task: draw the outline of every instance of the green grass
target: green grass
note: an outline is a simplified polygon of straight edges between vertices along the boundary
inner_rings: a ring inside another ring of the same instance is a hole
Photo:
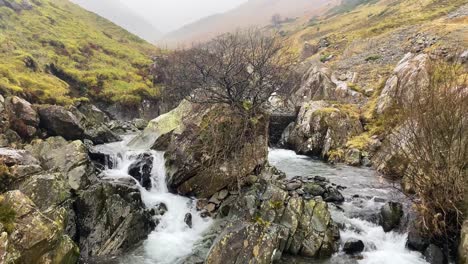
[[[108,21],[82,9],[66,0],[34,0],[32,9],[16,12],[6,7],[0,7],[0,93],[17,94],[25,96],[35,102],[44,103],[70,104],[83,98],[133,104],[141,101],[143,97],[159,97],[159,87],[154,87],[149,74],[150,56],[157,52],[156,48]]]

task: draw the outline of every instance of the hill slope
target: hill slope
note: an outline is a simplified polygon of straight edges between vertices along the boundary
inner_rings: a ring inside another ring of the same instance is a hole
[[[208,17],[186,26],[174,32],[167,34],[159,43],[173,46],[179,44],[189,44],[192,42],[207,40],[219,34],[235,30],[238,28],[253,26],[264,26],[270,24],[273,15],[279,15],[283,20],[287,18],[292,19],[302,16],[306,14],[310,15],[323,13],[339,4],[340,0],[319,0],[315,1],[305,0],[250,0],[243,4],[237,8],[225,13]]]
[[[137,14],[136,14],[118,0],[102,0],[98,1],[90,0],[70,0],[73,2],[80,5],[86,9],[95,13],[111,21],[124,28],[130,32],[139,36],[150,42],[154,42],[160,37],[162,33],[147,21]]]
[[[130,104],[135,104],[141,101],[142,96],[151,97],[157,96],[158,91],[153,85],[149,77],[150,55],[157,52],[153,46],[110,22],[66,0],[34,0],[33,2],[16,0],[1,0],[0,5],[0,93],[19,94],[34,102],[47,103],[69,104],[84,97],[100,100]]]

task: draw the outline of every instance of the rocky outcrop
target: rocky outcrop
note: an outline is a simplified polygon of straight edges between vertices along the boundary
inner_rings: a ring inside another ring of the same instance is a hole
[[[15,131],[22,137],[26,138],[30,138],[36,134],[39,123],[39,117],[37,113],[33,108],[31,104],[25,100],[15,96],[9,97],[5,100],[5,105],[4,107],[8,114],[10,127]]]
[[[82,257],[113,255],[124,252],[135,247],[135,245],[147,237],[154,227],[154,223],[151,219],[150,213],[146,210],[142,201],[141,196],[137,188],[109,183],[99,183],[80,193],[74,205],[76,217],[76,231],[81,252]]]
[[[9,208],[13,213],[2,216],[2,224],[0,242],[0,258],[3,263],[57,263],[70,264],[77,263],[79,254],[79,249],[71,239],[65,233],[64,229],[65,225],[63,217],[52,218],[45,215],[38,210],[33,202],[20,191],[12,191],[0,196],[0,203],[5,214],[5,208]],[[6,218],[8,222],[4,222]]]
[[[281,142],[281,138],[283,133],[290,123],[294,122],[296,119],[296,114],[294,113],[273,113],[270,115],[269,132],[269,141],[270,145],[276,145]]]
[[[227,225],[215,241],[206,259],[206,263],[245,263],[249,262],[256,263],[270,263],[281,258],[282,253],[310,257],[325,257],[330,256],[337,250],[338,230],[330,216],[327,205],[321,198],[306,198],[287,192],[287,187],[274,180],[268,180],[267,181],[265,175],[259,177],[260,180],[251,187],[246,189],[239,194],[237,199],[227,199],[221,206],[222,210],[228,208],[226,215]]]
[[[409,52],[398,64],[394,70],[393,74],[387,81],[378,99],[376,110],[378,114],[381,114],[391,107],[397,105],[401,107],[407,107],[411,101],[414,95],[416,89],[427,86],[429,82],[429,76],[428,69],[430,60],[427,54],[414,55]]]
[[[459,262],[462,264],[468,264],[468,220],[466,220],[463,224],[461,232],[459,250]]]
[[[363,128],[357,113],[350,106],[336,105],[323,101],[315,101],[307,103],[303,103],[293,130],[288,130],[289,136],[286,141],[286,144],[297,152],[302,154],[318,156],[327,158],[330,151],[345,146],[349,139],[363,132]]]
[[[73,140],[82,139],[84,135],[84,129],[80,123],[78,118],[74,114],[63,107],[54,105],[48,106],[40,105],[38,109],[41,121],[41,127],[47,131],[50,136],[61,136],[68,140]]]
[[[294,93],[293,100],[297,106],[301,106],[305,102],[324,100],[336,101],[342,103],[358,103],[362,102],[366,99],[362,94],[351,89],[346,82],[340,81],[334,76],[328,68],[321,68],[317,66],[312,66],[304,76],[300,88]]]

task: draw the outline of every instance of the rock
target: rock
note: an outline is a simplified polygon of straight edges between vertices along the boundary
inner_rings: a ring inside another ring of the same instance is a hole
[[[341,203],[345,200],[343,196],[337,189],[332,187],[328,187],[327,190],[323,196],[324,197],[324,201],[328,202],[337,203]]]
[[[159,216],[163,216],[168,210],[168,209],[165,203],[160,203],[151,209],[152,215]]]
[[[464,222],[461,230],[460,243],[458,253],[459,251],[459,256],[460,264],[468,264],[468,220],[465,220]]]
[[[317,196],[321,196],[325,193],[325,189],[319,185],[315,183],[308,183],[304,185],[303,189],[305,193],[309,194],[314,197]]]
[[[5,108],[7,111],[9,119],[10,127],[15,131],[22,137],[29,138],[35,135],[37,131],[37,127],[39,126],[39,116],[30,103],[25,100],[15,96],[11,97],[8,97],[5,102]]]
[[[35,165],[39,164],[39,161],[32,156],[28,151],[8,148],[0,148],[0,163],[6,165],[10,167],[16,165]]]
[[[292,131],[294,130],[295,126],[295,122],[292,122],[286,127],[281,135],[280,141],[278,142],[278,146],[286,148],[290,148],[290,146],[288,142],[290,142],[290,136]]]
[[[61,173],[50,173],[52,174],[34,175],[32,176],[20,185],[19,190],[30,198],[37,206],[39,210],[44,211],[50,211],[59,205],[64,204],[66,200],[71,198],[71,194],[65,178]]]
[[[361,165],[361,151],[353,148],[346,151],[345,158],[346,165],[347,164],[353,166],[357,166]]]
[[[424,237],[420,233],[415,227],[411,227],[410,231],[408,233],[407,246],[409,249],[421,252],[424,252],[427,247],[429,246],[430,242],[430,240]]]
[[[301,57],[303,60],[308,58],[314,55],[318,52],[320,47],[317,45],[310,44],[309,42],[304,42],[304,43],[302,48]]]
[[[98,256],[115,255],[120,253],[127,252],[136,246],[154,229],[154,223],[150,212],[146,210],[138,190],[127,186],[116,185],[109,183],[99,183],[80,193],[75,203],[76,213],[77,234],[79,234],[78,242],[81,252],[81,256],[86,259],[91,256]]]
[[[104,124],[105,124],[111,121],[108,115],[101,110],[96,106],[92,104],[88,103],[81,103],[81,104],[77,106],[77,110],[85,117],[85,124],[82,124],[86,127],[93,127],[97,125]]]
[[[360,253],[364,250],[365,246],[363,242],[363,241],[355,239],[351,239],[347,241],[346,241],[343,247],[343,251],[347,254],[355,254]]]
[[[151,177],[151,172],[153,168],[153,156],[150,154],[146,153],[138,156],[136,161],[129,166],[128,170],[128,174],[135,178],[140,184],[142,186],[148,190],[150,190],[152,186]]]
[[[225,122],[225,116],[236,116],[229,113],[231,109],[222,105],[211,106],[201,105],[198,110],[193,112],[184,122],[184,128],[177,128],[178,132],[174,130],[170,145],[165,153],[167,172],[166,181],[170,190],[185,195],[192,195],[198,198],[209,198],[219,190],[226,188],[232,185],[236,185],[238,181],[242,182],[249,175],[257,173],[257,169],[262,167],[267,159],[268,147],[268,139],[267,132],[268,126],[266,116],[258,116],[255,130],[250,131],[250,135],[254,135],[241,145],[233,152],[226,153],[225,156],[220,156],[206,153],[204,149],[197,146],[205,134],[211,138],[213,134],[207,134],[207,128],[201,125],[203,120],[210,120],[210,123]],[[221,116],[215,113],[226,113]],[[210,139],[205,137],[206,141]]]
[[[44,140],[37,140],[32,142],[31,145],[26,146],[25,149],[31,153],[34,157],[38,159],[44,169],[48,171],[63,173],[70,188],[76,190],[82,189],[97,181],[97,177],[94,173],[94,169],[90,162],[87,152],[87,149],[81,141],[77,141],[69,142],[60,137],[51,137]]]
[[[419,87],[426,87],[429,83],[429,76],[428,69],[430,60],[427,54],[414,55],[409,52],[398,64],[394,70],[393,74],[387,81],[377,101],[377,113],[381,114],[391,107],[397,105],[404,108],[408,106],[412,99],[416,88]]]
[[[380,224],[383,228],[385,232],[388,232],[399,226],[401,218],[403,215],[403,207],[400,203],[392,202],[388,202],[381,208],[380,215]]]
[[[205,209],[209,212],[210,212],[210,213],[215,211],[216,209],[216,204],[212,203],[209,203],[206,207],[205,205]]]
[[[323,68],[313,65],[304,76],[298,90],[293,94],[292,99],[296,106],[299,107],[304,103],[312,101],[326,100],[331,101],[336,101],[340,103],[354,103],[352,104],[363,102],[365,98],[362,94],[353,90],[348,87],[347,82],[339,81],[335,76],[330,73],[330,69],[326,68]]]
[[[108,143],[117,142],[122,140],[122,138],[113,132],[105,125],[103,125],[93,128],[86,129],[84,136],[85,138],[90,140],[95,144],[103,144]]]
[[[143,130],[147,127],[148,123],[149,122],[143,119],[136,119],[134,120],[133,121],[133,125],[139,130]]]
[[[331,150],[342,148],[347,143],[349,139],[363,132],[363,128],[358,114],[350,110],[346,107],[337,105],[333,105],[324,101],[315,101],[308,103],[304,103],[300,110],[296,124],[288,139],[288,143],[297,153],[327,158]]]
[[[430,244],[424,252],[424,257],[427,262],[431,264],[443,264],[447,263],[446,257],[440,248],[433,244]]]
[[[18,190],[8,192],[0,196],[0,203],[10,208],[15,212],[14,216],[10,219],[12,228],[5,242],[5,235],[2,233],[0,240],[4,243],[8,244],[7,253],[4,257],[5,263],[77,263],[79,254],[79,250],[72,240],[64,233],[64,225],[63,221],[60,217],[55,220],[42,214],[31,200]]]
[[[38,107],[38,111],[40,116],[40,127],[45,129],[52,136],[61,136],[68,140],[72,140],[83,139],[84,135],[84,129],[80,123],[77,117],[69,111],[63,107],[59,106],[48,106],[42,105]]]
[[[302,183],[301,182],[293,181],[295,182],[291,182],[286,185],[286,189],[289,191],[291,191],[299,189],[302,185]]]
[[[189,228],[192,228],[192,215],[191,213],[187,213],[184,218],[184,221]]]
[[[223,201],[221,200],[225,200],[229,194],[229,191],[226,189],[224,189],[220,191],[217,196],[217,199]]]

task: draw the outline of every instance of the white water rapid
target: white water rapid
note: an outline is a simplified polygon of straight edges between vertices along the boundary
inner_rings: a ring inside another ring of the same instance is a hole
[[[350,264],[354,263],[365,264],[427,264],[420,253],[408,250],[405,246],[407,237],[406,233],[391,232],[385,233],[382,227],[376,224],[371,220],[379,211],[386,201],[396,201],[405,203],[404,198],[391,184],[370,169],[350,167],[342,165],[332,166],[323,162],[299,155],[292,151],[280,149],[270,150],[269,159],[270,163],[286,173],[288,179],[297,176],[313,176],[318,175],[326,177],[333,183],[347,187],[342,193],[346,200],[341,209],[331,207],[333,219],[343,227],[340,232],[342,244],[351,238],[362,240],[365,245],[362,259],[354,259],[341,252],[337,253],[330,259],[319,263],[336,264]],[[312,263],[307,260],[303,261],[291,260],[283,263]]]
[[[166,175],[164,157],[164,152],[151,151],[144,147],[140,149],[129,148],[128,144],[134,136],[124,136],[124,141],[97,146],[96,149],[100,152],[110,155],[112,164],[108,164],[107,168],[103,173],[106,179],[111,180],[134,180],[137,184],[140,190],[142,199],[147,208],[155,208],[161,204],[166,205],[168,211],[161,216],[156,216],[159,223],[156,228],[149,236],[141,248],[137,250],[129,256],[124,257],[120,263],[145,264],[170,264],[177,263],[184,257],[190,254],[195,243],[201,238],[204,231],[208,229],[211,224],[212,220],[208,218],[202,218],[196,209],[196,200],[176,195],[169,192],[165,180]],[[129,166],[137,160],[138,155],[144,153],[150,154],[153,159],[153,165],[151,173],[151,181],[152,185],[150,190],[146,190],[131,176],[128,173]],[[187,213],[192,214],[192,229],[187,225],[184,220]]]

